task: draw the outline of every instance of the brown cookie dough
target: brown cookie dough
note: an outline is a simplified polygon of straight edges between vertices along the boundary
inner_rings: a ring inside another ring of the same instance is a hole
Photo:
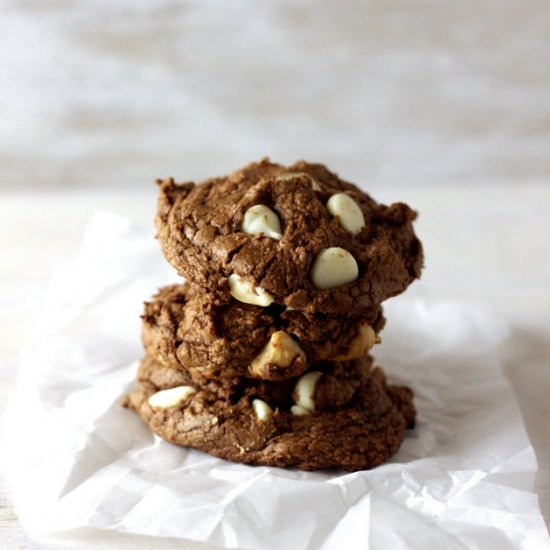
[[[160,244],[168,261],[201,292],[211,293],[217,303],[227,303],[236,293],[233,283],[242,297],[244,290],[258,293],[264,304],[272,302],[310,313],[321,312],[338,315],[371,310],[388,298],[402,292],[420,273],[423,260],[422,247],[411,226],[416,213],[403,203],[386,206],[377,203],[355,186],[342,180],[321,165],[299,162],[289,167],[272,164],[265,158],[225,177],[211,179],[196,185],[192,183],[176,184],[172,178],[159,183],[160,192],[156,222]]]
[[[298,382],[303,379],[303,375],[279,381],[271,381],[243,378],[223,379],[215,381],[202,381],[198,383],[187,370],[162,364],[147,354],[141,362],[138,371],[138,382],[142,384],[151,383],[158,389],[186,385],[205,390],[221,399],[233,403],[245,396],[266,400],[273,406],[289,409],[300,399]],[[351,400],[354,394],[370,375],[372,364],[372,358],[368,356],[360,360],[336,363],[326,361],[313,364],[310,372],[319,373],[316,382],[312,387],[311,401],[315,409],[326,410],[341,406]]]
[[[246,386],[229,398],[216,392],[216,385],[201,387],[189,385],[189,380],[181,370],[165,367],[148,358],[142,364],[139,375],[139,387],[126,398],[125,405],[137,411],[154,432],[168,441],[181,445],[195,448],[221,458],[243,463],[285,467],[292,466],[307,470],[333,467],[353,471],[370,468],[388,459],[397,451],[403,439],[406,426],[411,424],[411,418],[404,418],[402,411],[414,412],[410,393],[387,385],[381,368],[370,374],[370,359],[354,362],[359,371],[345,379],[342,364],[331,364],[342,372],[334,373],[330,364],[324,364],[325,371],[309,371],[298,379],[291,395],[292,400],[300,399],[300,381],[309,376],[317,377],[312,392],[313,409],[299,412],[289,405],[289,381],[279,382],[258,381]],[[332,393],[329,404],[319,406],[321,397],[326,398]],[[355,385],[353,392],[347,387],[351,382]],[[302,394],[301,402],[305,405],[307,400]],[[329,381],[324,387],[324,379]]]
[[[284,307],[274,305],[265,308],[242,303],[234,300],[222,305],[213,304],[208,295],[194,291],[189,285],[173,285],[160,290],[151,302],[146,303],[143,317],[143,341],[146,352],[164,365],[183,368],[197,381],[230,379],[240,377],[280,380],[296,376],[305,371],[312,362],[327,360],[345,361],[365,356],[385,323],[379,306],[352,317],[328,317],[322,314],[308,314],[295,310],[286,311]]]

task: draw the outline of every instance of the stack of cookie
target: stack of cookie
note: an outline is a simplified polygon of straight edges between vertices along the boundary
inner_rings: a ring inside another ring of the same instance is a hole
[[[274,466],[293,466],[307,470],[336,467],[351,471],[372,467],[394,455],[402,442],[406,428],[414,425],[415,413],[410,389],[388,385],[381,367],[374,367],[369,353],[385,323],[380,303],[402,292],[420,273],[423,259],[422,248],[411,226],[416,214],[405,204],[381,205],[353,185],[342,180],[321,165],[301,162],[286,168],[263,159],[229,175],[198,184],[159,180],[160,195],[156,220],[158,238],[167,259],[187,282],[164,288],[144,307],[143,339],[146,355],[139,368],[137,389],[128,396],[126,404],[138,412],[154,432],[169,441],[233,461]]]

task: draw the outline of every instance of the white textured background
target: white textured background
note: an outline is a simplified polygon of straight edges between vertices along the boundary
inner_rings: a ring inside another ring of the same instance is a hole
[[[115,2],[42,0],[4,1],[0,2],[0,182],[2,186],[57,185],[146,185],[157,176],[173,175],[182,179],[195,179],[225,172],[268,153],[276,161],[289,162],[299,157],[323,161],[349,178],[371,183],[436,183],[470,181],[521,181],[547,179],[550,172],[550,4],[543,0],[379,1],[185,1],[120,0]]]

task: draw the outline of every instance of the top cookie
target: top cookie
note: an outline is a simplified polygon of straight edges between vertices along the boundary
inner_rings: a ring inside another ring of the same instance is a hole
[[[416,213],[402,202],[387,206],[379,204],[355,186],[342,180],[322,165],[299,162],[286,168],[263,159],[225,177],[210,179],[199,184],[189,183],[176,184],[172,178],[158,182],[160,190],[156,223],[160,243],[167,259],[193,286],[211,294],[217,303],[226,303],[231,296],[243,302],[263,306],[275,303],[303,311],[345,315],[349,312],[370,309],[390,297],[401,293],[420,274],[423,258],[422,247],[412,228]]]

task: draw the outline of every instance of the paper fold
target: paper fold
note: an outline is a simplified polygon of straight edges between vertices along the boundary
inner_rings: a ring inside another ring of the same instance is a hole
[[[131,388],[142,351],[139,339],[141,306],[161,285],[177,280],[147,231],[136,230],[123,218],[104,213],[96,215],[88,227],[79,256],[58,269],[50,285],[48,306],[41,321],[41,333],[22,363],[19,383],[7,415],[6,473],[14,491],[18,513],[27,530],[35,536],[87,526],[207,543],[228,548],[274,549],[378,548],[437,548],[550,549],[536,495],[532,491],[536,462],[513,394],[499,363],[499,347],[508,334],[502,322],[481,309],[461,304],[412,302],[404,295],[384,305],[388,323],[375,355],[391,381],[413,387],[419,422],[394,458],[373,470],[348,474],[340,472],[306,472],[235,464],[163,442],[146,428],[137,415],[119,406],[123,394]]]

